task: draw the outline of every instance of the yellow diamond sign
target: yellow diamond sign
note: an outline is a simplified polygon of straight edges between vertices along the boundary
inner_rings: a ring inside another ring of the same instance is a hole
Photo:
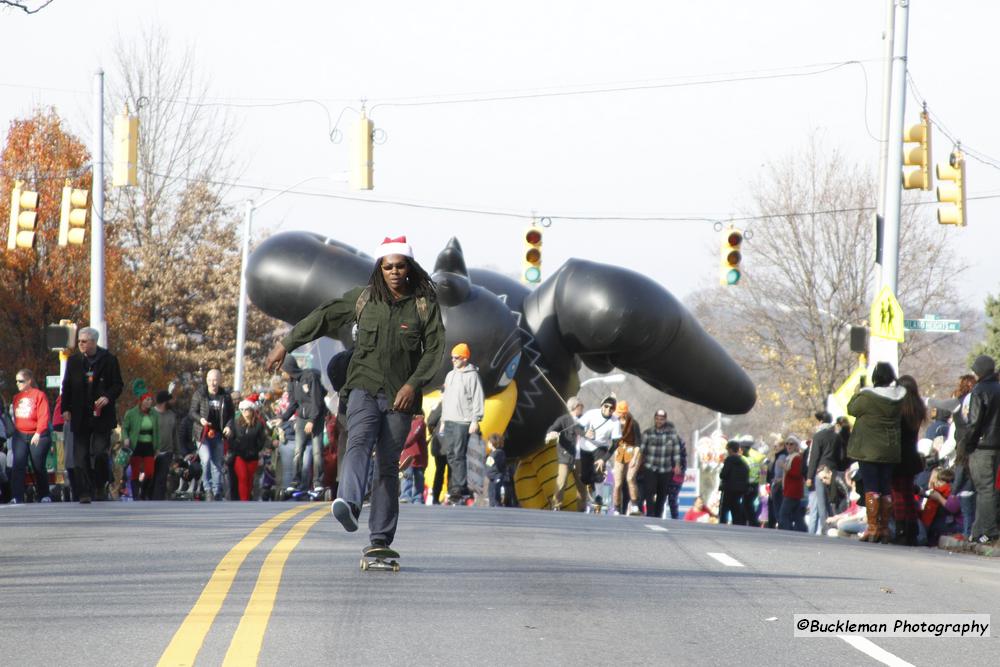
[[[902,308],[889,286],[884,286],[872,304],[869,322],[870,322],[870,335],[890,340],[894,340],[900,343],[904,341],[904,320]]]

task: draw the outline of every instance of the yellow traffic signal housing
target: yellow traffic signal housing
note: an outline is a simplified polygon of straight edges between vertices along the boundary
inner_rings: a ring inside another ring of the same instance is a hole
[[[921,114],[921,122],[906,129],[904,136],[904,142],[918,145],[912,146],[904,146],[903,163],[908,166],[918,166],[915,170],[904,170],[903,177],[903,189],[921,189],[927,191],[933,189],[930,175],[931,153],[931,131],[929,117],[926,111]]]
[[[126,109],[124,113],[117,115],[114,121],[113,137],[114,153],[112,183],[113,187],[130,186],[137,186],[137,171],[138,137],[139,122],[137,117],[129,116]]]
[[[8,241],[8,248],[32,248],[34,243],[37,221],[37,208],[39,201],[38,192],[23,190],[23,181],[16,181],[12,191],[10,213]]]
[[[939,163],[936,168],[937,178],[945,183],[939,183],[937,190],[937,200],[945,205],[938,208],[937,215],[939,224],[949,224],[962,227],[967,225],[966,212],[966,184],[964,155],[958,150],[954,150],[950,156],[949,164]]]
[[[373,190],[373,142],[374,126],[372,121],[362,112],[357,128],[352,149],[353,156],[351,162],[351,186],[357,190]]]
[[[537,285],[541,279],[541,273],[542,255],[541,251],[542,241],[542,230],[536,227],[531,227],[524,231],[524,245],[522,279],[523,282],[529,285]]]
[[[720,284],[724,286],[736,285],[740,281],[742,273],[741,269],[742,255],[743,232],[735,227],[731,227],[723,231],[720,252]]]
[[[63,189],[58,242],[58,246],[65,246],[67,243],[77,245],[83,244],[86,234],[87,213],[89,197],[89,191],[84,189],[75,189],[70,186],[68,179]]]

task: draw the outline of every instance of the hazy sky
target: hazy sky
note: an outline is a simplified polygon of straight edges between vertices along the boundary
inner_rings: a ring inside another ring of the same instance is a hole
[[[93,72],[101,65],[113,77],[115,36],[137,35],[142,27],[159,26],[179,51],[190,45],[197,55],[198,74],[209,78],[212,100],[226,103],[240,131],[231,157],[244,168],[229,177],[245,184],[285,187],[315,176],[297,190],[516,214],[509,217],[285,194],[256,213],[259,226],[315,230],[368,251],[385,235],[406,234],[428,270],[449,236],[459,236],[470,265],[493,266],[512,273],[520,270],[521,236],[533,212],[553,218],[543,240],[546,275],[572,255],[629,266],[653,277],[680,297],[717,281],[717,236],[710,221],[561,220],[558,215],[725,218],[748,211],[749,187],[767,163],[800,152],[813,134],[874,174],[881,121],[883,1],[607,2],[512,0],[505,3],[372,1],[356,3],[109,0],[58,0],[38,14],[0,13],[0,120],[4,125],[42,105],[55,105],[73,130],[88,140]],[[984,155],[1000,158],[995,44],[1000,2],[912,0],[910,14],[909,67],[919,91],[950,133]],[[968,160],[969,196],[996,196],[968,201],[969,228],[948,230],[960,261],[970,264],[968,295],[974,306],[1000,287],[996,253],[1000,207],[1000,167]],[[353,128],[363,98],[384,142],[375,148],[375,191],[355,194],[346,183],[349,142],[332,143],[328,137],[332,121],[348,132]],[[952,143],[940,131],[934,134],[935,161],[945,160]],[[265,199],[270,193],[234,188],[227,200]],[[590,94],[536,96],[541,93],[646,87]],[[908,122],[916,122],[920,106],[908,96]],[[460,99],[520,96],[520,99],[457,103]],[[745,251],[747,272],[753,271],[753,243]],[[719,82],[780,74],[802,76]],[[766,224],[752,223],[754,234],[767,234]],[[278,104],[306,98],[320,103]],[[435,100],[446,104],[402,105]]]

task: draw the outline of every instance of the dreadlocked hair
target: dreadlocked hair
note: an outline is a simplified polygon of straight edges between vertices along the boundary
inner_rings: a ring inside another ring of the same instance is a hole
[[[433,281],[427,273],[416,261],[411,258],[404,256],[404,261],[408,264],[407,283],[411,290],[411,295],[416,298],[425,297],[431,300],[436,300],[436,291]],[[384,278],[381,268],[381,258],[377,258],[369,282],[372,300],[387,303],[392,303],[394,299]]]

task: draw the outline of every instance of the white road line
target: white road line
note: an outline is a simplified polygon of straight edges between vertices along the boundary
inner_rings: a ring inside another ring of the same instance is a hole
[[[710,552],[706,554],[726,566],[733,567],[744,567],[744,565],[729,555],[724,553]]]
[[[645,526],[651,530],[659,532],[668,532],[668,529],[662,526],[657,525],[653,524],[645,524]]]
[[[914,665],[883,649],[864,637],[856,636],[846,636],[841,635],[837,636],[856,649],[864,653],[870,657],[882,663],[891,667],[914,667]]]

